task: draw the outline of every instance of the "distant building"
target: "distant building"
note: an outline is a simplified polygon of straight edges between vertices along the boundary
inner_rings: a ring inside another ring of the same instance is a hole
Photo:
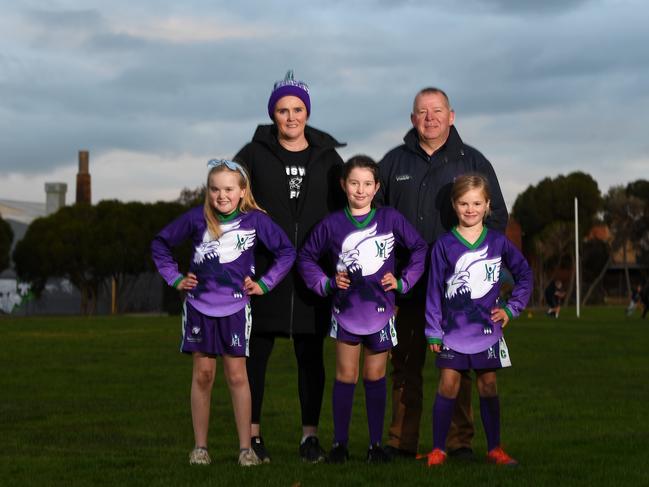
[[[0,199],[0,214],[4,220],[8,222],[14,233],[13,246],[18,241],[22,239],[30,223],[35,219],[46,215],[46,203],[41,203]]]
[[[5,221],[10,225],[14,234],[14,239],[12,243],[12,252],[16,243],[23,238],[28,227],[32,221],[39,217],[45,216],[46,212],[46,203],[41,203],[0,199],[0,214]],[[10,313],[23,301],[29,290],[29,286],[19,286],[14,268],[11,267],[0,273],[0,313]]]

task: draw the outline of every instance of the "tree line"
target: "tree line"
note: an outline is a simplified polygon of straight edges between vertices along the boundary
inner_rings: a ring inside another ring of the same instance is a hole
[[[119,294],[127,291],[131,278],[147,272],[155,272],[150,253],[150,242],[163,226],[186,210],[186,206],[176,202],[139,203],[135,202],[124,203],[116,200],[104,200],[95,205],[79,204],[64,207],[55,213],[45,217],[35,219],[28,228],[23,239],[17,242],[12,256],[18,278],[22,281],[29,282],[33,293],[38,297],[44,289],[48,279],[55,277],[68,279],[81,293],[81,313],[94,314],[100,289],[114,280]],[[188,246],[178,249],[179,262],[188,262],[190,253]]]
[[[622,253],[627,291],[631,293],[631,283],[627,262],[628,249],[634,250],[639,264],[649,265],[649,180],[637,180],[625,186],[614,186],[603,196],[595,180],[583,171],[546,179],[531,185],[515,199],[512,215],[522,227],[524,251],[535,269],[536,303],[540,303],[544,287],[560,270],[569,271],[568,296],[572,294],[576,282],[574,244],[574,197],[579,199],[579,232],[584,286],[583,305],[592,300],[615,253]],[[202,203],[205,188],[184,189],[176,202],[141,203],[106,200],[95,205],[79,204],[64,207],[54,214],[34,220],[22,240],[16,244],[12,257],[18,279],[30,283],[32,292],[37,296],[42,292],[48,279],[53,277],[66,278],[80,291],[82,313],[94,313],[100,288],[113,280],[121,293],[127,292],[130,279],[143,273],[155,271],[150,255],[150,241],[160,229],[191,206]],[[8,267],[13,234],[9,225],[0,218],[0,272]],[[611,240],[584,239],[596,224],[607,224],[611,235]],[[190,255],[189,245],[177,250],[179,263],[187,263]]]
[[[631,282],[629,272],[628,251],[632,250],[636,256],[636,262],[646,268],[649,264],[649,181],[637,180],[626,185],[611,187],[606,194],[602,195],[595,180],[589,175],[582,172],[575,172],[553,178],[546,178],[535,185],[530,185],[515,201],[512,214],[522,227],[524,251],[535,270],[536,301],[539,305],[546,284],[562,270],[568,270],[570,277],[567,288],[568,300],[573,294],[576,281],[574,210],[574,197],[578,198],[579,239],[583,287],[582,304],[586,305],[592,300],[606,272],[613,262],[613,256],[621,252],[627,292],[631,293]],[[611,239],[586,238],[597,224],[607,225]]]

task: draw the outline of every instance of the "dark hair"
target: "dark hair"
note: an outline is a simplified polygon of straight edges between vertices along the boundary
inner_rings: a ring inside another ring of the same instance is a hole
[[[358,168],[363,168],[368,169],[372,172],[375,182],[378,183],[380,179],[379,174],[379,167],[377,163],[370,157],[365,155],[355,155],[348,160],[343,166],[341,177],[342,181],[346,181],[350,174],[353,169]]]

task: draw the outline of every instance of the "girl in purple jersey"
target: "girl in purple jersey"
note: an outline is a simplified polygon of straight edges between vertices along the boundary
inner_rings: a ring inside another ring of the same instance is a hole
[[[261,463],[251,447],[251,399],[246,367],[251,327],[250,296],[264,294],[277,285],[290,269],[295,259],[295,250],[285,234],[259,207],[249,189],[249,178],[243,167],[235,162],[224,160],[213,160],[208,163],[209,169],[205,201],[202,207],[193,208],[165,227],[152,242],[152,255],[159,272],[168,284],[185,293],[183,309],[183,335],[181,352],[193,354],[193,366],[191,392],[191,412],[196,446],[190,453],[189,464],[207,464],[211,462],[207,447],[211,395],[216,369],[216,356],[222,356],[225,377],[230,391],[240,445],[239,464],[244,467]],[[268,250],[275,255],[275,262],[261,278],[253,280],[254,270],[253,250],[257,239],[261,240]],[[189,238],[194,248],[190,271],[185,275],[180,274],[171,249]]]
[[[480,400],[480,409],[488,446],[487,461],[503,465],[517,465],[516,461],[503,451],[500,442],[500,408],[496,382],[496,369],[511,366],[502,330],[512,318],[520,314],[528,302],[532,288],[532,272],[524,257],[504,235],[484,227],[483,222],[489,210],[490,197],[487,180],[480,174],[468,174],[456,178],[451,192],[452,202],[460,224],[439,239],[432,249],[426,308],[426,336],[431,350],[437,354],[437,367],[441,369],[440,380],[433,410],[433,450],[426,456],[429,466],[443,464],[446,459],[445,444],[461,379],[460,371],[475,369]],[[500,287],[499,277],[501,265],[509,269],[515,281],[510,300],[503,306],[497,306]]]
[[[391,460],[381,446],[386,399],[385,375],[388,352],[397,342],[394,324],[395,306],[394,292],[408,292],[423,273],[428,246],[402,215],[392,208],[372,208],[372,201],[379,187],[378,165],[367,156],[355,156],[344,165],[341,184],[348,198],[348,208],[329,215],[316,226],[300,251],[297,263],[298,269],[308,287],[321,296],[333,294],[330,336],[336,339],[336,378],[333,389],[334,441],[327,460],[331,463],[345,463],[349,457],[347,446],[355,386],[358,379],[361,344],[364,351],[363,375],[370,442],[367,457],[368,463],[382,463]],[[395,249],[397,245],[409,250],[410,259],[397,280],[395,274]],[[335,276],[328,276],[318,263],[322,256],[328,256],[336,266]]]

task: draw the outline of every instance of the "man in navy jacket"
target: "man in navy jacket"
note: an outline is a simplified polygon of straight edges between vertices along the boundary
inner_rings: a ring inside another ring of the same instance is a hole
[[[381,187],[376,196],[377,203],[397,208],[414,225],[428,244],[434,243],[438,237],[449,231],[458,222],[451,204],[450,191],[455,177],[468,172],[478,172],[488,179],[492,195],[490,216],[485,220],[488,227],[504,232],[507,224],[508,214],[496,175],[490,162],[477,150],[463,143],[454,125],[455,114],[445,92],[437,88],[424,88],[415,96],[411,118],[413,127],[404,138],[404,143],[388,152],[380,162]],[[399,310],[396,324],[399,343],[392,353],[393,409],[387,449],[394,455],[413,456],[417,452],[423,395],[422,373],[427,346],[424,334],[424,315],[426,278],[422,278],[412,291],[398,300]],[[468,373],[463,376],[452,425],[448,436],[447,449],[450,455],[472,456],[471,443],[474,432],[471,405],[471,380]]]

